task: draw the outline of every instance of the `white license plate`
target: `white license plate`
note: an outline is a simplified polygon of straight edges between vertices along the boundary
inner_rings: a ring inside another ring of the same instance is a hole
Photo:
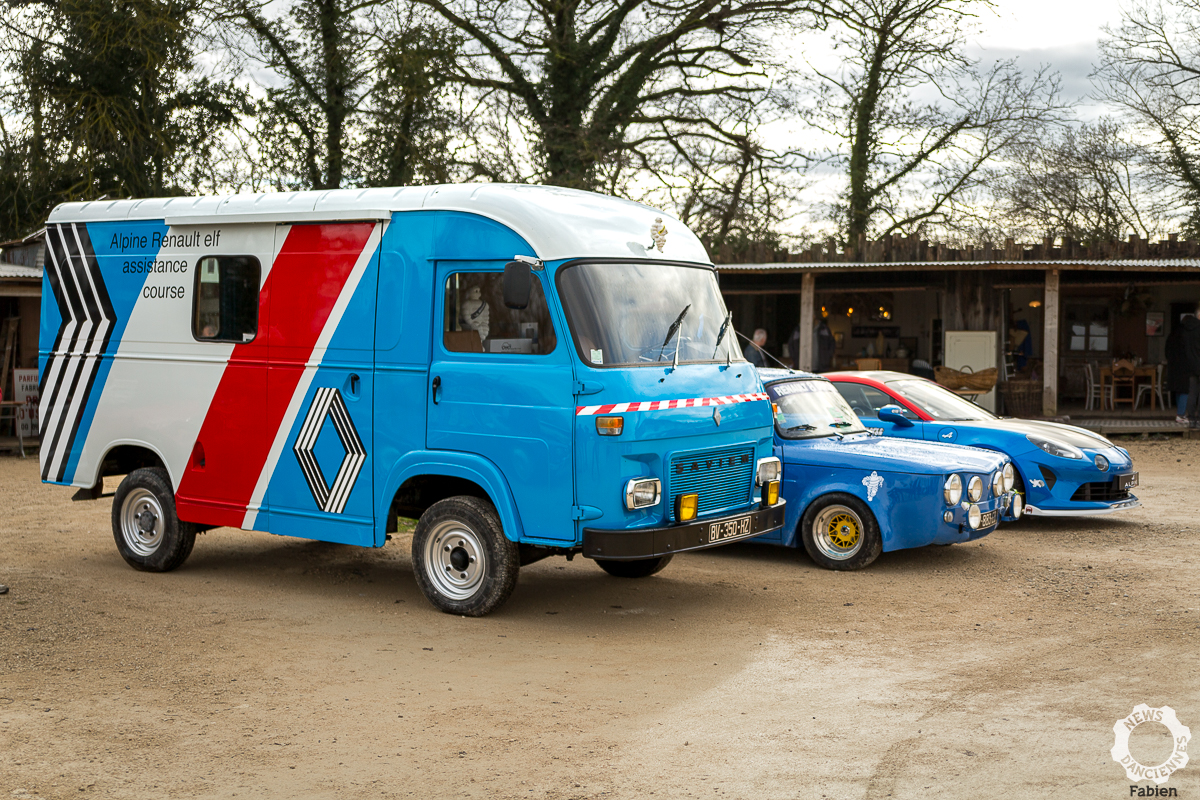
[[[982,529],[995,525],[999,519],[1000,511],[998,510],[994,510],[982,514],[979,527]]]
[[[1121,491],[1136,487],[1139,485],[1139,473],[1135,472],[1128,475],[1120,475],[1116,477],[1117,485],[1117,490]]]
[[[749,535],[752,530],[752,514],[746,516],[709,524],[708,529],[708,543],[713,543],[727,539],[736,538]]]

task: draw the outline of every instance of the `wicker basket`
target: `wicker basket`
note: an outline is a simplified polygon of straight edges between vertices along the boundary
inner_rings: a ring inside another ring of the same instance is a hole
[[[990,368],[976,372],[965,372],[940,366],[934,368],[936,382],[954,391],[968,391],[983,394],[989,392],[995,387],[997,379],[997,368]]]
[[[1042,416],[1043,408],[1043,384],[1041,380],[1019,379],[1010,379],[999,386],[1004,403],[1005,413],[1014,417],[1035,417]]]

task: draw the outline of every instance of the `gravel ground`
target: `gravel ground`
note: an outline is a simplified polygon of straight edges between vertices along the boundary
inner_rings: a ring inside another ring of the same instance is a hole
[[[206,533],[183,568],[160,576],[127,568],[111,542],[109,502],[71,503],[71,490],[38,484],[36,461],[0,458],[0,582],[12,589],[0,598],[0,797],[110,798],[283,797],[677,798],[1129,797],[1129,782],[1110,756],[1113,724],[1140,703],[1170,706],[1200,736],[1200,498],[1200,440],[1130,443],[1142,480],[1142,509],[1096,519],[1025,521],[968,545],[885,554],[866,571],[842,575],[816,569],[803,553],[747,543],[678,558],[660,575],[640,582],[610,578],[587,560],[548,560],[524,569],[514,598],[490,618],[466,619],[436,613],[416,590],[404,535],[377,551],[228,530]],[[1133,755],[1149,765],[1171,750],[1165,727],[1147,722],[1132,735]],[[1169,783],[1183,797],[1200,798],[1200,750]]]

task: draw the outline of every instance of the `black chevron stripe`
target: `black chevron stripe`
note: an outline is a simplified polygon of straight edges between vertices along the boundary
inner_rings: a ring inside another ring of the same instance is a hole
[[[50,225],[47,238],[51,246],[52,273],[61,290],[65,302],[60,307],[61,324],[56,339],[56,354],[47,365],[46,375],[55,374],[54,383],[48,394],[40,395],[46,399],[39,414],[40,434],[43,443],[42,468],[42,480],[50,480],[50,469],[54,461],[54,445],[58,429],[48,433],[47,428],[63,401],[62,392],[66,376],[72,368],[72,354],[75,350],[84,316],[84,306],[70,271],[65,237],[62,225]],[[70,341],[63,343],[63,337],[69,322],[72,326]]]

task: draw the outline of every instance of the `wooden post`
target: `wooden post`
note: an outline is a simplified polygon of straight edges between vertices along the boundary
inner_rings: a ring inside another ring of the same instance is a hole
[[[799,332],[799,338],[797,362],[799,369],[809,371],[815,368],[814,345],[815,274],[810,271],[806,271],[802,274],[801,283]]]
[[[1043,346],[1043,415],[1049,417],[1057,416],[1058,366],[1060,294],[1060,274],[1058,269],[1048,269],[1045,274],[1045,282],[1043,303],[1044,321]]]

